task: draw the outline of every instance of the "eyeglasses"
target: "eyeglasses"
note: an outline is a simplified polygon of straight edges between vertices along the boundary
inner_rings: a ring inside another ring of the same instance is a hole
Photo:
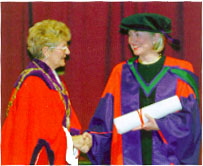
[[[50,47],[48,48],[52,48],[59,49],[65,51],[68,49],[68,46],[63,46],[65,47],[56,48],[58,47]]]

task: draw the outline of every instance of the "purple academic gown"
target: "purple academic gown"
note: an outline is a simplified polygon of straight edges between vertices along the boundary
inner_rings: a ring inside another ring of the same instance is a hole
[[[152,88],[148,95],[156,88],[155,102],[157,102],[177,94],[180,99],[183,109],[175,113],[167,115],[166,117],[156,120],[161,132],[167,143],[165,143],[157,131],[152,131],[152,165],[160,164],[164,165],[177,164],[199,164],[199,157],[201,138],[201,127],[199,107],[196,97],[190,85],[170,70],[171,69],[182,69],[194,77],[192,65],[188,62],[170,57],[166,57],[163,68],[160,72],[162,72],[164,68],[169,67],[170,69],[159,79],[157,84]],[[135,77],[126,62],[123,62],[115,67],[109,78],[108,82],[102,96],[94,115],[90,123],[88,131],[92,134],[93,140],[93,145],[87,155],[93,164],[103,164],[126,165],[142,165],[141,138],[140,131],[131,131],[126,133],[121,136],[121,141],[114,141],[116,131],[112,120],[118,115],[118,108],[120,107],[121,115],[125,114],[134,110],[139,109],[139,88],[143,88],[139,81]],[[137,60],[133,65],[137,68]],[[120,102],[120,106],[116,104]]]

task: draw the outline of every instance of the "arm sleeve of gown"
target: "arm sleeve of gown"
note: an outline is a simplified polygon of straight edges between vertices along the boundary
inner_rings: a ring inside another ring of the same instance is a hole
[[[92,164],[106,164],[106,165],[110,164],[110,157],[111,149],[113,121],[114,103],[114,94],[115,88],[114,84],[118,75],[115,69],[114,69],[110,76],[101,98],[94,115],[90,122],[89,128],[88,131],[92,134],[93,140],[93,145],[89,152],[88,151],[88,156]]]
[[[108,94],[103,98],[101,99],[94,115],[92,119],[91,120],[88,131],[92,134],[93,141],[93,145],[89,152],[88,151],[88,156],[92,164],[110,164],[110,149],[111,145],[112,129],[112,124],[113,116],[112,118],[113,104],[113,99],[112,95]]]
[[[201,138],[201,129],[200,114],[198,102],[194,93],[191,87],[186,83],[181,80],[178,80],[177,87],[177,92],[176,92],[180,99],[183,109],[175,113],[169,115],[161,119],[157,119],[156,121],[162,133],[168,144],[168,150],[176,155],[180,162],[180,164],[198,164],[199,162],[199,157]]]

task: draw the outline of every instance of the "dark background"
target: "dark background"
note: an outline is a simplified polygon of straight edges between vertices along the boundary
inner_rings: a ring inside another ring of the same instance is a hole
[[[110,73],[113,67],[120,62],[128,59],[132,56],[127,43],[127,36],[124,36],[119,33],[119,25],[122,18],[137,13],[150,12],[164,15],[172,19],[172,25],[173,29],[172,36],[179,39],[182,45],[182,49],[178,52],[174,51],[170,46],[167,46],[165,55],[187,60],[193,64],[195,72],[199,77],[200,88],[199,89],[201,100],[202,84],[201,79],[202,63],[202,17],[202,2],[2,2],[1,5],[1,124],[3,124],[5,119],[5,113],[12,90],[13,86],[19,75],[29,62],[29,58],[27,55],[26,44],[26,40],[28,32],[28,28],[37,22],[46,19],[55,19],[64,22],[70,27],[72,35],[72,40],[70,48],[71,53],[70,58],[66,66],[66,72],[63,77],[68,87],[72,104],[84,130],[86,130],[89,122],[96,108]]]

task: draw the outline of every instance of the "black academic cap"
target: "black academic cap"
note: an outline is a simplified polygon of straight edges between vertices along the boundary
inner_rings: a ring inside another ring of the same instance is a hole
[[[138,13],[140,14],[136,14],[123,18],[120,25],[120,32],[125,34],[129,34],[128,33],[129,30],[144,31],[164,34],[167,39],[168,43],[175,49],[177,50],[180,49],[180,44],[179,40],[175,39],[174,39],[168,34],[171,33],[171,19],[162,15],[157,14],[153,13]]]

